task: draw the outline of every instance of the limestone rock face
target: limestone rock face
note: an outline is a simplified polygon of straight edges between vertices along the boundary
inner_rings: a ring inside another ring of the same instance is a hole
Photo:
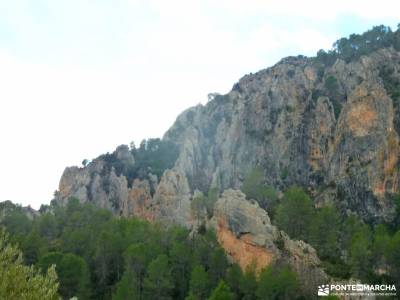
[[[117,214],[121,214],[124,206],[128,201],[129,190],[127,178],[121,173],[117,175],[116,171],[108,162],[104,155],[90,162],[86,167],[67,167],[64,171],[59,184],[59,188],[55,196],[56,201],[65,204],[71,196],[77,198],[82,202],[91,202],[100,207],[108,209]],[[115,156],[125,168],[134,163],[134,159],[127,146],[122,145],[117,148],[115,152]]]
[[[64,171],[61,178],[57,195],[57,199],[61,200],[63,203],[67,201],[69,197],[77,197],[82,201],[86,201],[88,197],[87,192],[87,187],[91,180],[90,175],[88,170],[86,169],[75,167],[67,167]]]
[[[309,245],[301,241],[293,241],[284,233],[271,224],[267,212],[258,206],[257,202],[246,200],[245,196],[241,191],[228,189],[222,195],[216,202],[214,210],[213,225],[216,229],[218,241],[235,262],[236,262],[244,269],[254,262],[258,271],[274,262],[283,261],[288,264],[300,275],[299,277],[304,283],[304,285],[311,289],[321,283],[328,282],[328,277],[320,267],[320,261],[315,250]]]
[[[221,191],[231,188],[240,189],[245,175],[258,165],[264,171],[265,183],[281,191],[292,185],[302,185],[313,195],[317,206],[333,203],[344,213],[355,213],[368,222],[391,221],[395,212],[392,195],[399,192],[399,154],[400,104],[392,99],[385,87],[385,77],[390,75],[392,80],[400,81],[400,53],[388,47],[348,63],[338,59],[332,66],[324,66],[309,58],[301,56],[285,58],[273,67],[242,77],[228,94],[214,96],[207,104],[189,108],[181,114],[162,138],[179,146],[179,154],[172,171],[166,171],[161,179],[148,177],[145,182],[132,183],[127,172],[137,162],[127,146],[118,147],[113,158],[118,161],[116,169],[104,155],[96,159],[84,168],[73,167],[65,169],[56,198],[63,203],[72,195],[83,201],[91,201],[122,215],[139,215],[149,219],[159,218],[190,226],[190,198],[196,189],[206,194],[210,187],[217,187]]]
[[[190,227],[191,210],[190,209],[191,194],[188,182],[185,175],[174,169],[170,170],[166,170],[163,175],[159,184],[158,184],[156,192],[153,198],[153,207],[156,219],[171,224],[178,224],[186,227]]]
[[[119,214],[122,203],[126,202],[128,197],[128,185],[126,177],[122,175],[117,176],[113,169],[108,171],[107,170],[103,161],[99,160],[85,168],[72,167],[66,168],[61,178],[58,191],[55,198],[63,204],[64,204],[68,201],[70,197],[77,197],[82,203],[85,202],[90,201],[94,203],[99,207],[108,209]]]
[[[127,201],[123,203],[123,209],[122,214],[126,217],[130,217],[135,216],[150,221],[154,221],[154,214],[152,206],[152,198],[150,184],[148,180],[143,180],[135,179],[133,183],[131,188],[128,193]]]
[[[399,161],[400,99],[392,99],[385,83],[390,76],[390,82],[400,82],[400,53],[388,47],[348,63],[338,59],[332,66],[325,66],[312,59],[302,56],[285,58],[273,67],[245,76],[225,95],[216,95],[205,105],[198,105],[183,112],[162,139],[179,147],[179,154],[174,166],[159,178],[145,170],[146,176],[137,173],[133,179],[130,172],[141,159],[134,157],[128,146],[119,146],[112,155],[102,155],[83,168],[73,167],[65,168],[55,200],[64,205],[70,197],[77,197],[83,202],[90,202],[124,216],[136,216],[147,220],[180,225],[193,229],[201,223],[191,215],[191,201],[196,190],[206,194],[212,186],[224,193],[215,203],[213,220],[204,222],[215,227],[219,241],[229,255],[245,269],[254,260],[259,270],[272,263],[282,261],[289,264],[298,273],[305,286],[316,289],[316,285],[328,283],[328,277],[319,266],[320,262],[314,249],[304,242],[291,240],[286,234],[271,224],[268,214],[254,202],[247,200],[239,190],[245,177],[255,166],[264,170],[264,183],[282,192],[291,185],[303,186],[312,196],[317,207],[333,203],[344,214],[355,213],[367,222],[390,222],[396,213],[392,195],[400,192]]]
[[[227,189],[217,201],[214,208],[214,212],[213,223],[216,228],[217,236],[220,243],[226,251],[244,270],[255,261],[258,271],[268,265],[279,256],[279,251],[274,242],[279,236],[279,232],[275,227],[271,226],[270,220],[265,210],[261,209],[256,202],[251,202],[247,201],[244,194],[239,191]]]
[[[386,66],[391,68],[392,75],[400,80],[400,53],[390,48],[381,50],[349,63],[339,60],[331,67],[322,67],[305,57],[288,57],[272,67],[244,77],[225,95],[218,95],[205,105],[199,105],[183,112],[163,137],[180,145],[180,154],[175,165],[188,179],[191,190],[198,189],[205,192],[214,185],[221,190],[240,187],[246,174],[257,165],[263,169],[266,183],[282,191],[291,185],[302,185],[318,198],[326,198],[323,193],[335,194],[335,203],[344,212],[352,211],[368,221],[390,221],[394,213],[391,196],[399,191],[398,161],[399,151],[400,109],[386,91],[381,70]]]
[[[217,226],[226,228],[232,231],[235,236],[239,238],[243,235],[251,234],[252,239],[251,243],[258,246],[265,247],[272,252],[276,252],[276,247],[273,241],[276,240],[279,234],[276,228],[271,226],[271,223],[268,215],[266,211],[259,207],[258,203],[254,201],[247,201],[245,195],[241,191],[228,189],[222,195],[215,204],[214,211],[214,217],[217,222]]]
[[[123,173],[117,175],[115,169],[109,165],[104,157],[100,156],[84,168],[74,167],[66,168],[61,178],[58,191],[56,194],[56,201],[62,204],[66,204],[70,197],[76,197],[82,202],[91,202],[100,207],[108,209],[118,215],[129,217],[135,216],[150,221],[158,221],[173,224],[179,224],[186,227],[191,227],[190,202],[192,197],[190,188],[186,176],[176,169],[166,170],[158,183],[155,175],[150,174],[148,179],[141,180],[136,177],[130,186],[126,177]],[[129,164],[134,164],[134,158],[130,154],[128,155],[124,148],[118,147],[116,151],[116,158],[120,157],[120,165],[122,169]]]

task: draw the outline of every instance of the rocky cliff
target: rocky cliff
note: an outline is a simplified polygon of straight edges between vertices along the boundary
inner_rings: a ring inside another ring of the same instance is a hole
[[[273,67],[242,78],[227,95],[217,96],[205,106],[200,105],[183,112],[163,138],[180,144],[180,154],[175,165],[188,179],[191,188],[205,191],[212,185],[222,190],[229,188],[239,188],[246,174],[257,165],[263,169],[266,183],[282,190],[291,185],[305,186],[315,197],[319,204],[332,201],[344,212],[354,212],[368,221],[389,220],[394,216],[391,195],[398,192],[399,117],[397,105],[386,91],[381,70],[387,66],[392,68],[391,75],[399,77],[400,53],[391,48],[380,50],[349,63],[339,59],[331,66],[322,67],[312,59],[301,57],[286,58]]]
[[[332,66],[322,67],[313,60],[305,57],[291,57],[283,60],[273,67],[242,78],[228,94],[215,96],[209,103],[191,108],[182,113],[163,138],[179,146],[179,154],[173,170],[189,186],[183,188],[183,194],[193,193],[196,189],[205,192],[213,185],[221,191],[228,188],[240,188],[245,175],[257,165],[264,170],[265,183],[281,190],[294,184],[306,187],[320,204],[332,201],[344,211],[356,213],[368,221],[380,220],[390,220],[393,214],[391,195],[399,191],[398,159],[400,120],[398,104],[388,95],[381,72],[390,67],[392,76],[400,80],[399,69],[400,53],[391,48],[379,50],[369,55],[348,63],[338,59]],[[58,199],[63,201],[70,196],[97,202],[101,206],[116,210],[129,207],[124,204],[135,194],[128,191],[130,184],[122,173],[117,175],[100,156],[85,168],[67,168],[61,178]],[[135,164],[135,159],[126,147],[116,149],[116,155],[123,165]],[[147,182],[155,189],[157,182]],[[162,184],[171,179],[161,178]],[[124,215],[132,213],[123,209]]]
[[[71,197],[78,197],[82,202],[89,201],[123,216],[136,216],[149,220],[180,224],[189,228],[196,224],[191,208],[192,196],[199,191],[205,193],[214,186],[220,191],[240,188],[247,173],[256,167],[263,170],[265,184],[282,191],[293,184],[303,186],[313,197],[316,207],[332,203],[344,214],[354,213],[369,222],[391,221],[395,211],[392,196],[399,192],[399,148],[400,116],[399,103],[388,90],[388,83],[400,82],[400,53],[389,46],[347,62],[338,58],[331,66],[314,59],[301,56],[285,58],[273,67],[243,77],[227,95],[216,95],[205,105],[199,105],[183,112],[163,137],[163,141],[178,146],[178,151],[171,168],[166,169],[160,177],[153,173],[152,168],[144,168],[140,176],[132,176],[130,170],[140,161],[128,146],[120,146],[112,155],[112,162],[103,155],[82,168],[70,167],[64,171],[55,200],[63,204]],[[241,193],[229,190],[222,194],[215,207],[213,220],[220,242],[231,256],[244,267],[255,258],[260,267],[283,258],[300,272],[310,276],[321,276],[315,250],[303,242],[293,241],[271,224],[265,211],[253,203],[247,201]]]

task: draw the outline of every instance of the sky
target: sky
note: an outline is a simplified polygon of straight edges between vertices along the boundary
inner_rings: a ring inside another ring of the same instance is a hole
[[[354,33],[361,33],[375,25],[388,25],[395,29],[400,21],[400,2],[396,0],[379,1],[363,0],[310,1],[230,0],[24,0],[0,0],[0,201],[8,200],[37,208],[51,201],[65,166],[81,165],[82,159],[92,159],[105,152],[111,152],[120,144],[139,143],[144,138],[161,137],[183,110],[199,103],[206,103],[208,92],[227,93],[242,76],[273,65],[286,55],[314,55],[320,49],[329,49],[336,39]]]

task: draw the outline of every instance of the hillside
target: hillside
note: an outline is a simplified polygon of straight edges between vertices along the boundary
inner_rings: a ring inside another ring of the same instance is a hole
[[[194,236],[214,229],[219,244],[225,251],[230,261],[238,264],[244,272],[251,266],[257,275],[270,265],[285,265],[297,274],[304,295],[312,298],[317,286],[336,280],[367,280],[375,282],[396,282],[400,279],[397,268],[400,263],[395,253],[399,250],[400,168],[399,156],[400,112],[400,29],[394,32],[383,26],[379,26],[361,35],[353,35],[336,42],[332,50],[326,52],[321,50],[316,57],[301,56],[284,58],[274,66],[242,77],[227,95],[212,94],[208,103],[190,108],[181,113],[162,138],[143,141],[139,147],[122,145],[113,152],[101,155],[83,166],[66,168],[60,180],[59,188],[51,205],[42,209],[42,213],[50,213],[68,206],[72,199],[110,211],[117,217],[135,217],[156,224],[183,226]]]
[[[310,192],[316,204],[333,203],[343,212],[353,212],[369,222],[391,221],[394,217],[394,206],[391,198],[399,190],[398,165],[398,147],[400,126],[399,97],[398,83],[400,79],[398,42],[399,31],[390,34],[390,41],[385,27],[378,27],[362,35],[368,43],[368,51],[356,45],[351,46],[352,54],[347,53],[346,46],[352,38],[362,44],[357,36],[339,40],[332,51],[328,53],[320,51],[315,59],[301,56],[285,58],[272,67],[243,77],[227,95],[213,95],[208,103],[191,108],[182,113],[161,140],[150,140],[134,150],[122,145],[114,153],[101,156],[84,168],[67,168],[61,178],[57,201],[65,201],[72,196],[109,208],[124,215],[138,215],[137,208],[148,218],[173,217],[181,224],[190,225],[190,199],[196,190],[206,193],[211,188],[217,188],[220,192],[229,188],[240,189],[246,175],[257,166],[262,169],[265,184],[281,191],[293,185],[300,185]],[[372,37],[379,42],[378,46],[367,39]],[[144,201],[137,200],[138,192],[145,197]],[[167,210],[165,203],[173,204]],[[179,209],[173,205],[179,201]]]

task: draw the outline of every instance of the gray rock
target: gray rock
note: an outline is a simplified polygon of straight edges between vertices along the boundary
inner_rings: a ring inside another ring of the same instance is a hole
[[[106,162],[101,158],[97,158],[84,168],[72,167],[66,168],[61,178],[55,200],[64,205],[72,197],[78,198],[82,203],[87,202],[91,202],[100,207],[108,209],[117,214],[121,213],[122,203],[127,202],[128,194],[128,183],[126,177],[123,175],[117,175],[114,169],[108,167]],[[117,153],[121,153],[121,149],[117,149]]]
[[[338,60],[333,66],[322,68],[306,57],[289,57],[270,68],[242,78],[227,95],[215,94],[207,104],[189,108],[179,116],[174,124],[164,135],[164,139],[179,145],[179,155],[173,170],[187,180],[190,193],[197,189],[206,194],[210,187],[216,187],[221,191],[230,188],[240,188],[244,178],[254,167],[259,166],[264,170],[265,183],[281,191],[292,185],[303,186],[315,196],[317,205],[323,205],[327,198],[344,212],[352,212],[371,222],[390,221],[396,212],[391,197],[399,191],[399,150],[400,108],[386,92],[380,70],[384,68],[390,68],[393,76],[400,81],[400,53],[390,48],[380,50],[350,63]],[[129,193],[122,178],[135,161],[127,146],[119,146],[115,154],[122,166],[118,172],[112,173],[107,161],[100,157],[91,162],[86,168],[68,167],[61,178],[58,198],[62,203],[72,195],[83,201],[91,201],[120,213]],[[150,180],[151,190],[157,194],[157,202],[161,200],[157,185],[159,180],[153,176]],[[163,190],[170,189],[164,186],[175,182],[161,178]],[[175,211],[167,209],[161,215],[165,214]],[[328,85],[329,79],[335,83]]]
[[[332,66],[321,70],[310,59],[303,57],[287,58],[271,68],[243,77],[227,95],[217,95],[206,106],[199,105],[183,112],[163,137],[180,145],[180,154],[175,166],[187,177],[192,191],[196,189],[206,192],[212,186],[217,186],[221,190],[240,187],[246,174],[257,165],[264,169],[265,183],[283,191],[290,185],[301,185],[316,195],[334,187],[338,196],[334,203],[344,212],[351,211],[371,222],[390,221],[394,216],[394,207],[390,197],[399,191],[398,160],[398,133],[400,126],[400,114],[385,90],[379,70],[385,65],[394,65],[394,74],[400,78],[399,64],[400,54],[392,49],[383,49],[349,63],[339,60]],[[330,87],[327,83],[330,77],[337,83]]]
[[[215,204],[214,215],[212,223],[216,230],[218,240],[227,253],[231,256],[232,260],[238,263],[244,270],[255,262],[256,270],[259,271],[272,263],[276,263],[283,262],[290,265],[291,268],[299,274],[299,279],[303,282],[303,286],[307,288],[307,293],[313,294],[319,284],[324,284],[329,282],[329,278],[320,266],[320,261],[314,248],[302,241],[295,241],[290,239],[283,231],[279,231],[278,228],[272,225],[268,216],[267,212],[258,206],[257,202],[246,200],[245,195],[240,191],[228,189],[222,195]]]
[[[190,207],[191,195],[189,185],[185,175],[174,169],[172,170],[166,170],[163,175],[160,182],[157,187],[157,189],[152,201],[155,212],[155,219],[170,224],[178,224],[187,227],[191,227],[191,214]]]

